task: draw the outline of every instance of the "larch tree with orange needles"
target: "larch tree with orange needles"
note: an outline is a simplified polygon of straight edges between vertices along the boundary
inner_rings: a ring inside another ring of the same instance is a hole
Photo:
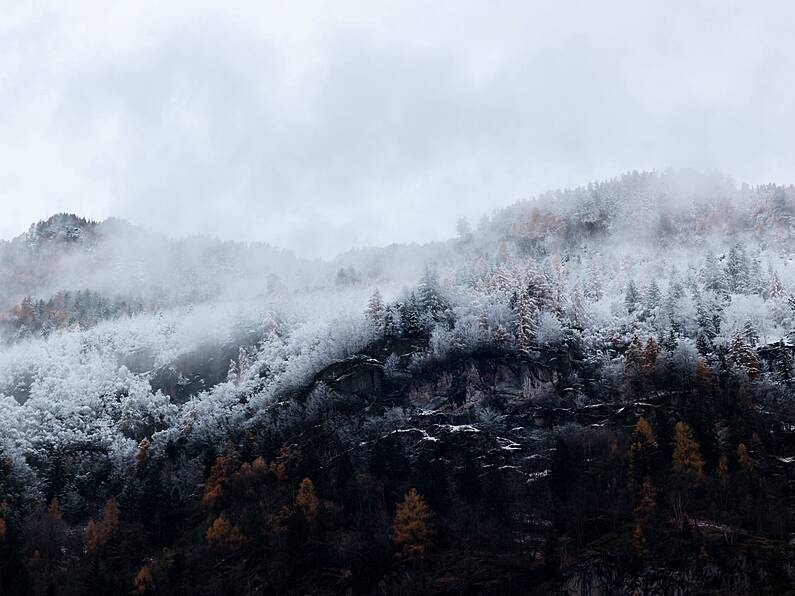
[[[432,535],[432,529],[430,524],[432,517],[432,513],[425,501],[413,487],[406,493],[402,502],[397,504],[395,518],[393,524],[393,538],[395,546],[400,550],[402,555],[406,557],[421,557],[429,547]]]

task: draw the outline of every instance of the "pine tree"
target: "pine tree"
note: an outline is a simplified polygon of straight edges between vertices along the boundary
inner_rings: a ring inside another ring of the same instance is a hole
[[[384,307],[383,324],[383,332],[386,337],[394,337],[399,335],[401,330],[400,313],[393,305],[388,305]]]
[[[627,284],[624,301],[626,309],[629,313],[633,313],[637,308],[640,298],[639,292],[633,280],[630,279]]]
[[[744,326],[742,334],[744,339],[751,348],[755,347],[759,341],[759,335],[752,322],[747,320]]]
[[[500,323],[497,327],[494,333],[494,340],[495,344],[499,347],[503,347],[507,344],[508,340],[508,334],[503,326]]]
[[[530,350],[534,341],[537,328],[538,307],[526,292],[523,292],[518,295],[515,295],[513,300],[514,328],[517,349],[525,352]]]
[[[758,255],[755,255],[750,258],[748,263],[749,281],[748,292],[754,294],[761,295],[765,294],[766,290],[763,278],[761,262]]]
[[[644,354],[642,345],[636,334],[629,345],[624,355],[624,380],[628,391],[633,395],[637,394],[642,388]]]
[[[653,315],[659,311],[662,303],[662,297],[661,292],[656,280],[652,280],[647,291],[645,301],[645,308],[648,313]]]
[[[376,288],[370,298],[368,304],[365,315],[368,322],[377,333],[382,333],[385,331],[384,310],[384,305],[380,291]]]
[[[576,326],[583,327],[587,324],[587,315],[585,307],[585,298],[582,291],[578,288],[575,288],[571,295],[569,314],[570,321]]]
[[[791,386],[793,378],[793,368],[792,357],[787,348],[782,346],[777,349],[775,357],[775,363],[779,379],[782,383],[788,387]]]
[[[583,281],[583,291],[586,298],[593,302],[599,301],[603,297],[602,276],[595,262],[592,260],[587,264]]]
[[[425,316],[434,319],[445,309],[446,305],[440,289],[437,271],[430,267],[426,267],[423,275],[420,280],[417,291],[417,295],[419,306]]]
[[[478,337],[481,342],[487,342],[489,338],[490,332],[490,323],[488,315],[485,311],[481,311],[478,316]]]
[[[712,351],[712,344],[710,340],[708,335],[702,331],[700,331],[696,339],[696,347],[699,353],[703,357],[708,356]]]
[[[665,349],[666,352],[671,353],[677,348],[678,344],[678,340],[673,328],[671,328],[668,333],[663,339],[661,343],[662,348]]]
[[[411,293],[403,303],[399,306],[400,318],[400,322],[403,333],[409,336],[415,336],[421,334],[427,321],[422,321],[420,311],[419,302],[415,294]]]
[[[697,308],[696,317],[699,328],[699,333],[705,335],[710,341],[715,338],[719,330],[715,325],[715,320],[713,314],[702,301],[698,301]]]
[[[777,273],[773,270],[771,265],[769,272],[770,278],[768,284],[766,295],[767,299],[777,299],[785,294],[785,289]]]
[[[721,295],[725,294],[727,290],[725,280],[725,276],[719,265],[715,255],[709,252],[705,260],[705,264],[702,270],[702,277],[705,289],[716,292]]]
[[[671,269],[667,295],[668,298],[675,302],[679,300],[685,296],[685,290],[679,273],[675,266]]]
[[[751,285],[749,266],[748,260],[743,243],[738,243],[730,249],[726,267],[726,271],[730,291],[737,293],[750,293]]]
[[[432,534],[430,525],[432,513],[422,497],[417,492],[413,487],[405,495],[403,501],[396,506],[396,512],[393,524],[393,538],[395,546],[400,550],[402,555],[406,557],[421,557],[430,545]]]

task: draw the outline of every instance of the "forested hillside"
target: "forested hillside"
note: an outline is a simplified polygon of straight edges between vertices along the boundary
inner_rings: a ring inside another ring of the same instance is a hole
[[[72,215],[58,215],[0,246],[0,584],[7,594],[507,594],[783,594],[795,590],[795,404],[793,397],[795,342],[795,186],[739,186],[717,174],[634,172],[616,179],[543,195],[484,217],[476,226],[461,219],[458,237],[445,242],[352,251],[329,261],[305,260],[266,245],[223,242],[211,238],[169,239],[120,221],[91,222]]]

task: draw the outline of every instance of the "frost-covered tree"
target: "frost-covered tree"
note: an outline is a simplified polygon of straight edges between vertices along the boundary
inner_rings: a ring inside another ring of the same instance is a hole
[[[751,290],[751,278],[749,266],[749,262],[744,245],[741,243],[737,243],[730,249],[726,264],[726,274],[729,290],[736,293],[749,293]]]
[[[521,351],[528,351],[532,346],[536,338],[536,334],[538,326],[538,306],[527,292],[522,292],[512,297],[514,321],[514,335],[516,339],[516,347]]]
[[[636,311],[640,302],[640,294],[634,282],[631,278],[627,283],[624,295],[624,304],[628,312],[632,313]]]
[[[380,292],[376,287],[368,302],[366,313],[366,317],[373,330],[377,333],[383,333],[385,329],[385,312],[383,300]]]

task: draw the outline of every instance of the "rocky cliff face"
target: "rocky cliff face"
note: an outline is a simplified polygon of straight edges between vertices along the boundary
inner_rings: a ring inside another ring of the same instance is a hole
[[[330,464],[319,468],[330,474],[341,457],[352,459],[357,470],[366,461],[367,476],[381,479],[384,499],[397,499],[406,484],[418,487],[435,513],[435,545],[416,567],[408,566],[409,576],[398,578],[388,569],[378,585],[382,593],[529,593],[569,595],[659,594],[663,595],[783,593],[795,579],[795,551],[784,534],[745,527],[737,515],[718,516],[710,491],[720,491],[720,480],[705,479],[700,486],[682,487],[668,467],[672,440],[666,435],[678,420],[693,416],[683,390],[650,393],[632,402],[585,404],[567,384],[576,365],[562,354],[490,352],[457,355],[442,361],[427,361],[384,375],[384,356],[395,346],[378,345],[363,354],[331,366],[318,375],[306,393],[308,402],[319,392],[344,414],[333,419],[340,425],[356,420],[357,442],[336,453],[332,441],[324,444]],[[644,545],[636,546],[633,536],[638,525],[637,502],[627,493],[632,430],[641,416],[659,433],[653,521],[644,522]],[[788,474],[780,455],[759,451],[754,455],[756,482],[770,481],[772,486]],[[318,449],[317,436],[325,427],[323,422],[302,433],[307,442],[298,451]],[[734,479],[725,481],[723,498],[732,500],[749,487]],[[756,493],[746,505],[754,502],[787,519],[788,509],[779,509]],[[771,443],[786,453],[787,436],[770,434]],[[786,483],[780,486],[772,501],[786,497]],[[686,499],[685,512],[678,511],[680,499]],[[723,419],[715,413],[716,428]]]

